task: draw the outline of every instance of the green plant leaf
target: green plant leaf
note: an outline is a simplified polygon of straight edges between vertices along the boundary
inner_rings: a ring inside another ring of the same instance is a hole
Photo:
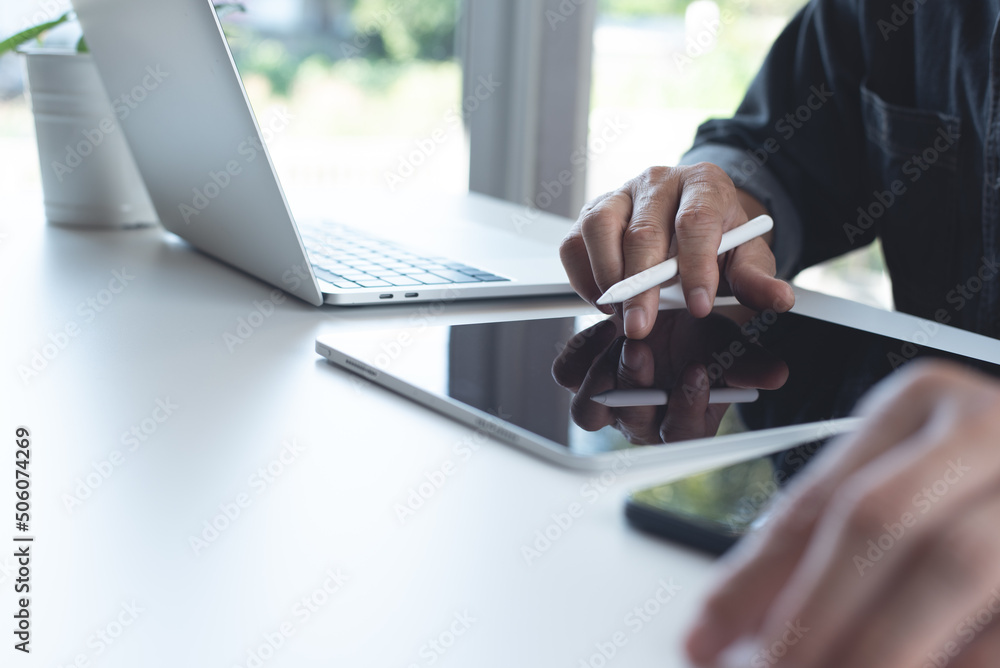
[[[54,20],[31,27],[8,38],[0,43],[0,55],[17,48],[30,40],[38,38],[45,32],[70,20],[72,12],[68,11]]]
[[[89,48],[87,44],[83,35],[82,34],[77,43],[76,48],[77,53],[89,53]]]

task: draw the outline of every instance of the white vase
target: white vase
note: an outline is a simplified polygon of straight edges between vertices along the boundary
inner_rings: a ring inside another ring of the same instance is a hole
[[[144,226],[157,223],[157,216],[90,54],[40,49],[24,52],[28,94],[34,117],[42,180],[46,218],[50,224],[77,227],[113,228]]]

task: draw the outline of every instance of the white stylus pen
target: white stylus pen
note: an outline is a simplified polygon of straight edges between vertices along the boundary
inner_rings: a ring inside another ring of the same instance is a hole
[[[668,394],[665,390],[653,389],[626,389],[622,390],[611,390],[592,396],[591,400],[609,407],[661,406],[668,404]],[[710,390],[709,404],[749,403],[757,400],[759,396],[758,389],[730,388],[716,388]]]
[[[619,303],[631,298],[674,278],[678,272],[678,264],[676,256],[617,283],[607,290],[597,301],[599,305]],[[765,234],[773,228],[773,219],[767,215],[761,215],[740,226],[726,232],[722,236],[717,255],[721,255],[755,238]]]

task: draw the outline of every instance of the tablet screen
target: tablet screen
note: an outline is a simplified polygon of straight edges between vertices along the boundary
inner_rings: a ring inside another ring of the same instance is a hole
[[[505,420],[583,456],[638,446],[671,443],[752,430],[821,421],[849,415],[856,402],[872,385],[914,359],[929,356],[949,358],[1000,376],[1000,367],[931,350],[910,343],[795,314],[757,314],[736,307],[718,309],[706,319],[695,319],[684,310],[661,310],[651,334],[642,341],[625,340],[621,319],[602,315],[437,327],[430,318],[415,320],[411,328],[326,336],[323,343],[433,395],[442,395]],[[634,390],[659,390],[651,395]]]

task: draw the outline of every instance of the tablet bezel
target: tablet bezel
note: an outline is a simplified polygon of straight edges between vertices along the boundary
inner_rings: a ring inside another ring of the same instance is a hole
[[[570,452],[566,447],[452,398],[425,390],[399,377],[384,371],[339,349],[337,332],[317,337],[315,351],[330,363],[449,417],[556,465],[574,470],[591,471],[619,467],[624,460],[629,468],[688,462],[696,458],[705,467],[763,456],[802,444],[831,437],[853,430],[858,418],[844,418],[691,440],[680,443],[644,446],[593,455],[581,455]],[[914,316],[880,309],[844,299],[796,287],[796,304],[792,312],[816,319],[969,358],[1000,365],[1000,341]],[[661,295],[661,309],[684,307],[673,292],[665,289]],[[731,298],[719,298],[716,306],[727,306],[737,303]],[[549,315],[542,314],[528,319],[543,319]],[[386,327],[373,327],[370,331],[383,331]],[[353,329],[348,335],[357,336],[358,332]]]

